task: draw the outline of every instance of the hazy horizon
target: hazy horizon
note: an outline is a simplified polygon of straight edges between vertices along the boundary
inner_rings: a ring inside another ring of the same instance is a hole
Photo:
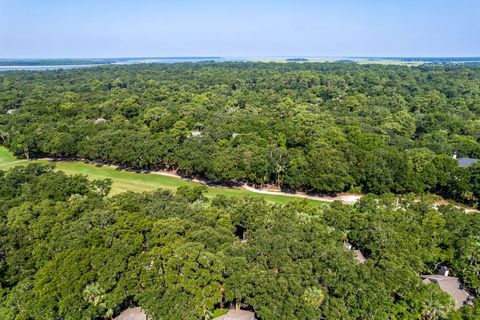
[[[402,56],[330,56],[320,56],[298,55],[258,56],[222,56],[218,55],[206,56],[87,56],[79,57],[71,56],[73,57],[63,56],[41,57],[25,57],[21,58],[13,57],[0,57],[0,60],[74,60],[92,60],[99,59],[97,60],[106,59],[191,59],[195,58],[204,59],[212,58],[223,59],[242,59],[265,58],[276,58],[280,59],[285,58],[301,58],[336,59],[341,58],[350,59],[348,58],[357,59],[379,59],[383,58],[388,59],[432,59],[451,58],[455,59],[468,58],[480,58],[480,54],[476,56]]]

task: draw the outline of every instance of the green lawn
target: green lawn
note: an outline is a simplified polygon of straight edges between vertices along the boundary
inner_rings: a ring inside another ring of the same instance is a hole
[[[111,194],[116,194],[127,191],[141,192],[154,190],[160,188],[174,191],[177,187],[185,185],[199,185],[199,183],[192,182],[174,177],[165,176],[154,174],[143,174],[117,170],[114,168],[106,166],[99,167],[95,165],[72,161],[73,162],[56,162],[57,169],[63,171],[68,174],[81,174],[86,175],[91,179],[101,179],[110,178],[113,182]],[[207,196],[212,197],[220,194],[238,197],[247,196],[261,198],[274,203],[284,204],[290,201],[301,201],[292,197],[276,195],[268,195],[260,194],[241,189],[228,189],[224,188],[208,187]],[[0,146],[0,170],[4,170],[19,165],[23,165],[34,162],[48,163],[44,160],[26,161],[28,160],[18,160],[5,148]],[[307,200],[302,200],[316,206],[327,206],[328,203],[309,199]]]
[[[16,159],[6,148],[2,147],[0,147],[0,165],[3,163],[15,161]]]

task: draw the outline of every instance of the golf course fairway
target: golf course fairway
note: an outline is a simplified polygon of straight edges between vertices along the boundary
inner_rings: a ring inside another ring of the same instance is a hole
[[[180,178],[152,173],[138,173],[120,170],[110,166],[98,166],[94,164],[86,163],[79,161],[59,161],[54,163],[56,164],[56,169],[72,175],[77,174],[85,175],[90,179],[104,179],[108,178],[112,180],[112,189],[110,194],[113,195],[127,191],[139,192],[150,191],[157,189],[164,189],[174,191],[180,186],[197,185],[201,183],[186,180]],[[238,189],[218,187],[207,187],[208,189],[206,196],[211,197],[222,194],[228,196],[242,197],[246,196],[258,198],[262,198],[269,202],[280,204],[285,204],[291,201],[307,201],[308,203],[319,207],[328,206],[328,203],[316,200],[293,198],[287,195],[278,195],[262,194],[242,189]],[[50,161],[44,160],[18,160],[8,149],[0,146],[0,170],[7,170],[15,166],[33,163],[47,163]]]

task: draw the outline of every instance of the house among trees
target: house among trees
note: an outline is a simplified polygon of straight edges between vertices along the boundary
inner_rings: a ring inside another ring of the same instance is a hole
[[[359,249],[354,249],[351,243],[345,242],[344,244],[344,248],[348,250],[352,250],[354,254],[356,261],[361,264],[366,262],[366,259],[362,253]]]
[[[222,316],[212,319],[215,320],[255,320],[255,313],[250,311],[242,310],[238,310],[230,309],[228,313]]]
[[[460,167],[465,168],[469,167],[479,161],[480,161],[480,159],[472,158],[467,158],[469,157],[463,158],[457,158],[457,153],[455,152],[453,156],[454,159],[457,159],[458,165]]]
[[[109,120],[107,120],[103,118],[97,118],[94,123],[97,124],[99,124],[107,122]]]
[[[11,115],[11,114],[15,113],[18,109],[9,109],[8,111],[7,109],[7,114]]]
[[[451,296],[455,302],[455,308],[458,309],[462,307],[465,304],[469,303],[472,297],[469,292],[465,289],[461,283],[458,278],[449,276],[449,272],[446,267],[442,266],[441,270],[439,275],[420,275],[421,279],[423,279],[423,283],[426,284],[434,283],[439,285],[440,289]]]
[[[458,165],[461,167],[465,168],[470,166],[474,164],[479,161],[480,161],[480,159],[470,158],[458,158]]]
[[[121,314],[114,318],[114,320],[147,320],[147,316],[140,307],[135,307],[133,308],[129,308],[123,311]]]
[[[366,262],[366,259],[360,250],[356,249],[357,250],[353,250],[355,258],[357,261],[357,262],[362,264]]]

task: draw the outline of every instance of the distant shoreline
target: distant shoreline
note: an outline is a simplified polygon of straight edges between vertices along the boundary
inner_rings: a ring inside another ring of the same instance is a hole
[[[0,65],[0,68],[26,68],[56,68],[67,67],[65,68],[72,67],[84,67],[97,66],[112,65],[110,64],[87,64],[85,65],[4,65]]]
[[[90,67],[127,65],[144,64],[163,64],[186,63],[214,62],[218,63],[225,62],[254,62],[277,63],[344,63],[371,64],[395,65],[408,66],[417,66],[425,64],[438,65],[445,65],[480,64],[480,57],[375,57],[343,57],[299,56],[261,56],[257,57],[254,56],[250,57],[168,57],[152,58],[148,57],[140,58],[118,58],[66,59],[0,59],[0,72],[5,71],[47,71],[63,69],[77,69]]]

